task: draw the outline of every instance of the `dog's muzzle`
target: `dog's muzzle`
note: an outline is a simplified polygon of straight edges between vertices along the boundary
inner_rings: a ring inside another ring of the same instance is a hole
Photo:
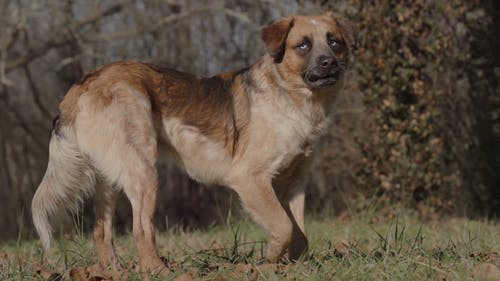
[[[328,73],[316,73],[313,71],[309,71],[305,73],[304,79],[306,83],[314,87],[324,87],[334,85],[339,79],[340,74],[340,70],[336,70]]]
[[[309,69],[304,72],[304,81],[309,85],[313,87],[323,87],[335,85],[338,80],[343,69],[342,64],[343,63],[339,63],[335,57],[329,56],[321,56],[317,59],[316,64],[313,68]]]

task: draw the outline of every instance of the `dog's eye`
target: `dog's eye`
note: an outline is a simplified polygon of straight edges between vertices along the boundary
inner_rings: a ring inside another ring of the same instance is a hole
[[[339,41],[338,41],[335,39],[330,39],[329,42],[330,47],[333,48],[338,48],[340,45]]]
[[[341,42],[340,41],[336,39],[331,36],[328,36],[327,39],[329,46],[334,50],[338,50],[341,44]]]
[[[298,49],[302,51],[308,51],[311,47],[311,43],[307,40],[305,41],[304,41],[298,45],[297,46]]]
[[[309,43],[305,42],[302,43],[297,47],[302,50],[306,50],[309,49]]]

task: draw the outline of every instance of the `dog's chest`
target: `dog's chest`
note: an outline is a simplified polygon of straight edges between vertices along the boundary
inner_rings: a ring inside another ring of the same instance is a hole
[[[257,101],[255,105],[252,109],[252,120],[249,127],[249,140],[247,158],[245,159],[250,167],[256,167],[263,168],[273,174],[285,169],[299,156],[309,157],[312,152],[312,148],[318,137],[322,132],[326,126],[326,119],[319,120],[319,122],[315,122],[311,117],[311,110],[308,109],[301,111],[289,104],[280,104]]]

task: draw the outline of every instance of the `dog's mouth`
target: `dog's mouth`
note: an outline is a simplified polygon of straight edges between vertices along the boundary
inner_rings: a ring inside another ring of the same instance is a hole
[[[307,84],[313,87],[324,87],[334,85],[339,80],[340,72],[339,70],[333,72],[322,74],[318,74],[311,71],[306,72],[304,76],[304,79]]]

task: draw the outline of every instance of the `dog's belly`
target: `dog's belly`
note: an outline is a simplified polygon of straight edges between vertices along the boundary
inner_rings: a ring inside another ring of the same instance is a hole
[[[171,154],[174,154],[178,163],[187,173],[190,177],[197,181],[207,184],[224,184],[223,180],[231,168],[231,159],[226,150],[223,143],[215,142],[205,136],[195,127],[183,124],[179,118],[166,118],[163,121],[167,143],[171,146]]]
[[[253,173],[262,173],[277,174],[279,170],[286,168],[302,151],[297,147],[290,147],[290,144],[283,145],[283,142],[276,142],[274,138],[275,134],[268,132],[265,136],[260,134],[264,130],[257,130],[260,131],[251,138],[254,140],[248,143],[244,153],[233,158],[228,152],[223,143],[214,141],[204,135],[195,127],[183,124],[181,120],[177,118],[165,118],[163,123],[165,138],[167,144],[163,150],[169,155],[175,157],[178,163],[186,172],[190,177],[199,182],[207,184],[215,184],[231,186],[234,181]]]

